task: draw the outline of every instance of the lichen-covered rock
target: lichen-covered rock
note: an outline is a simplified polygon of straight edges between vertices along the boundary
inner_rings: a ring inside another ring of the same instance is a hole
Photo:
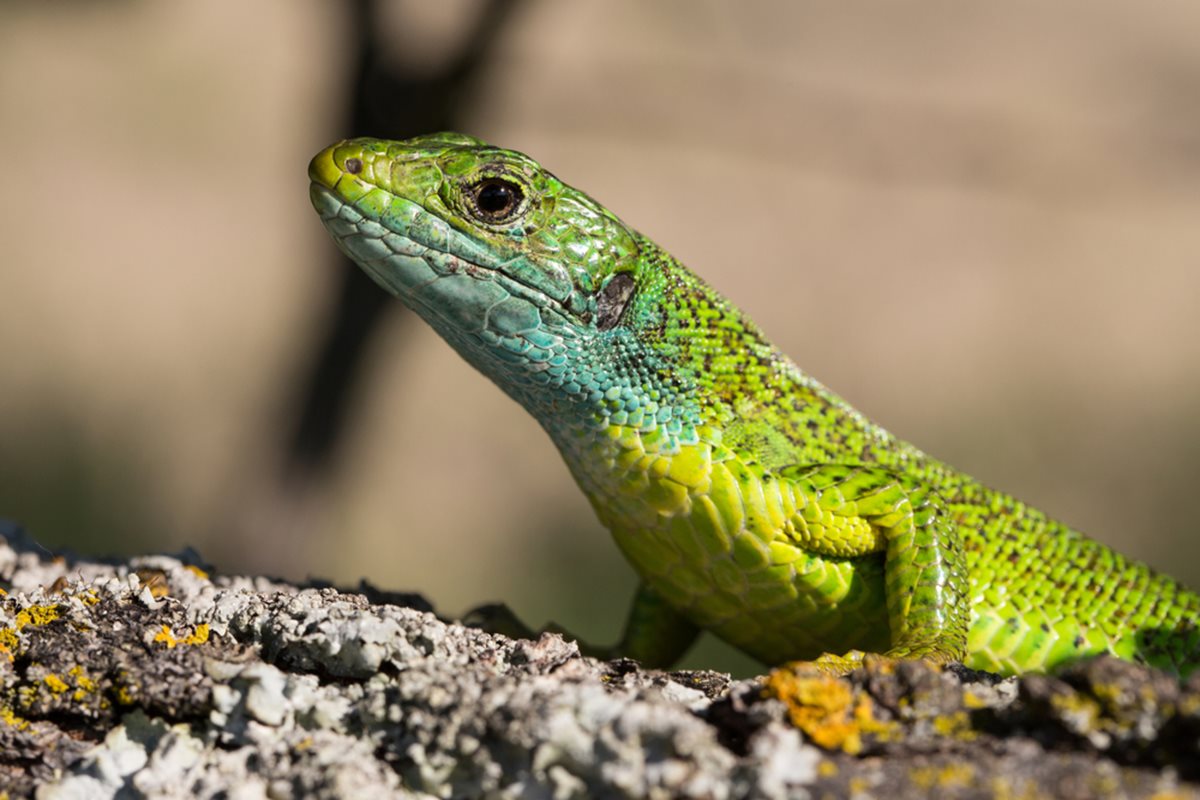
[[[46,798],[212,797],[778,798],[839,796],[942,797],[1047,796],[1193,796],[1200,774],[1200,680],[1183,686],[1147,669],[1112,661],[1091,662],[1061,676],[1011,680],[917,663],[875,663],[843,679],[783,669],[762,680],[736,682],[716,673],[645,671],[631,661],[595,662],[554,634],[533,642],[512,640],[440,620],[417,596],[293,586],[264,579],[210,575],[193,554],[136,558],[120,564],[50,556],[11,526],[0,535],[0,692],[0,794]]]

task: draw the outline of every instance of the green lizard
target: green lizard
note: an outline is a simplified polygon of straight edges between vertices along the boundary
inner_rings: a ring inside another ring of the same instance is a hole
[[[704,628],[767,664],[810,659],[831,672],[850,669],[868,654],[949,662],[1005,674],[1049,670],[1085,656],[1107,652],[1185,675],[1200,666],[1200,596],[938,461],[869,421],[774,348],[743,313],[660,248],[528,157],[460,134],[442,133],[397,142],[363,138],[340,142],[319,153],[310,163],[311,201],[340,249],[423,318],[457,351],[532,414],[549,434],[599,517],[641,579],[625,634],[617,646],[591,652],[629,655],[649,665],[670,665]]]

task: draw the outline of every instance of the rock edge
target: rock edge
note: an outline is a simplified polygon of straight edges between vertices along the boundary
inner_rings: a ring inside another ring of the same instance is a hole
[[[0,716],[0,796],[45,798],[188,797],[218,798],[315,797],[663,798],[938,797],[1200,797],[1200,678],[1181,683],[1147,668],[1106,658],[1088,662],[1059,675],[1008,679],[914,662],[870,667],[843,678],[788,672],[742,682],[714,672],[650,672],[629,661],[600,662],[581,657],[575,645],[548,633],[536,642],[512,640],[441,620],[419,596],[294,585],[259,577],[213,575],[193,553],[105,562],[50,554],[12,525],[0,529]]]

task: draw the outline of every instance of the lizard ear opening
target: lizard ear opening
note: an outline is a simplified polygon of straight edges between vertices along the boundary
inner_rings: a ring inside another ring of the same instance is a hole
[[[613,275],[597,295],[596,325],[599,330],[608,330],[616,326],[619,321],[633,294],[635,286],[632,276],[624,272]]]

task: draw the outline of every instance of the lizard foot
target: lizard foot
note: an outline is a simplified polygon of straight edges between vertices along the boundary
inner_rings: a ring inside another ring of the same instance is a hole
[[[841,676],[861,667],[869,665],[892,663],[897,659],[888,655],[884,655],[856,650],[841,654],[826,653],[811,661],[801,661],[793,662],[783,665],[779,668],[796,672],[814,670],[824,675],[833,676]]]
[[[890,666],[904,660],[923,660],[941,665],[961,661],[961,656],[937,645],[918,645],[893,648],[881,654],[854,650],[843,654],[825,653],[811,661],[797,661],[781,665],[780,669],[795,671],[813,669],[822,674],[832,676],[841,676],[861,667],[869,667],[876,668]]]

